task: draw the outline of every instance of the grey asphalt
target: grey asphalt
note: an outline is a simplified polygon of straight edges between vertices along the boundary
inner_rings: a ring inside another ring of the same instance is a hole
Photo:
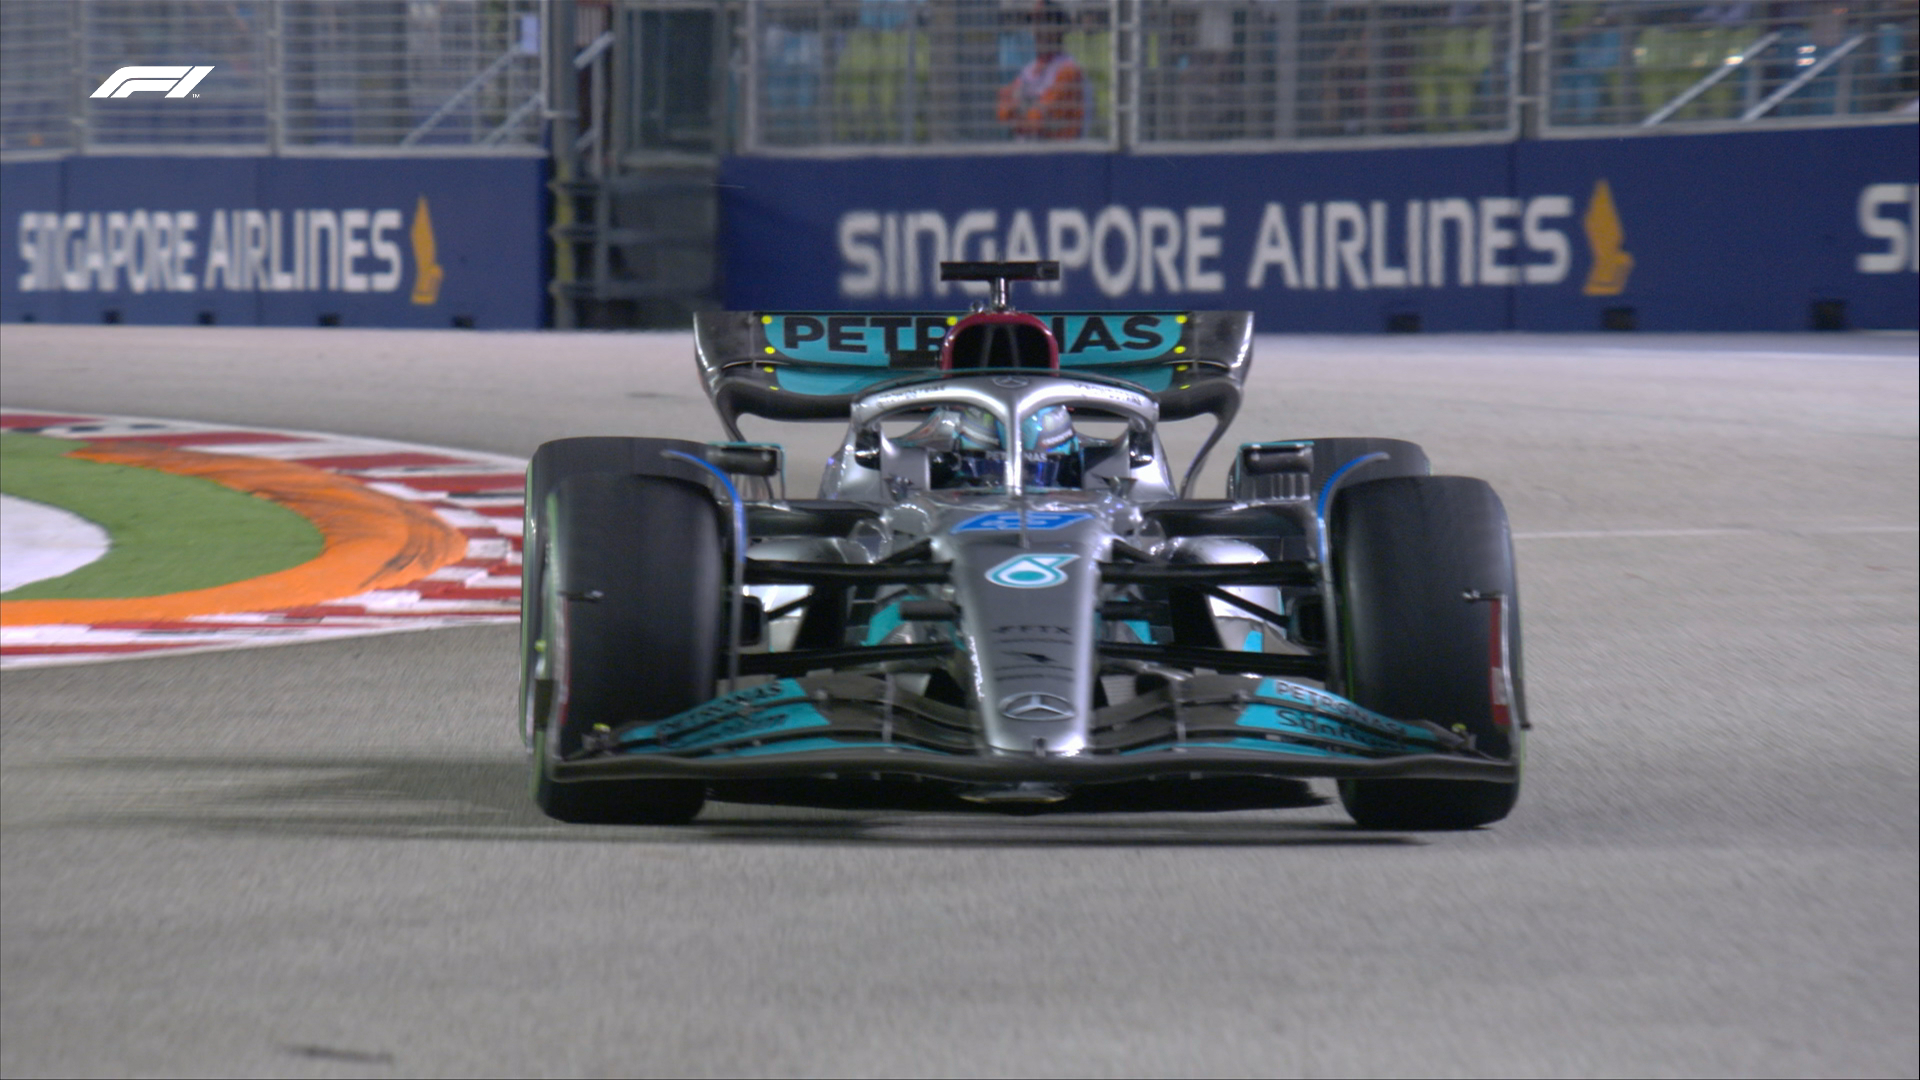
[[[1916,725],[1916,336],[1620,336],[1262,337],[1242,439],[1380,433],[1424,442],[1439,471],[1486,476],[1505,497],[1518,532],[1534,731],[1525,794],[1509,821],[1466,835],[1363,833],[1334,809],[1032,818],[779,809],[718,803],[688,829],[560,828],[532,811],[511,718],[514,631],[501,626],[9,673],[0,678],[0,1071],[7,1075],[1637,1075],[1914,1076],[1920,1069]],[[0,403],[331,430],[522,454],[550,436],[631,433],[716,437],[682,336],[8,326],[0,331]],[[792,442],[816,456],[833,432],[813,427]]]

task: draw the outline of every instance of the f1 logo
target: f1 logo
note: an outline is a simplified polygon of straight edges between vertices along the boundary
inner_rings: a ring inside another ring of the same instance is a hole
[[[125,98],[136,92],[164,92],[167,98],[184,98],[214,67],[210,65],[193,67],[179,66],[133,66],[121,67],[110,76],[91,94],[89,98]]]

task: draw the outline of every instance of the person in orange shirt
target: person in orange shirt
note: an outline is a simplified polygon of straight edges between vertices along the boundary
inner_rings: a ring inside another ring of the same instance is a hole
[[[1068,15],[1049,0],[1038,0],[1031,14],[1036,54],[1011,83],[999,91],[997,119],[1010,126],[1017,139],[1078,139],[1083,136],[1087,105],[1087,83],[1081,67],[1061,46]]]

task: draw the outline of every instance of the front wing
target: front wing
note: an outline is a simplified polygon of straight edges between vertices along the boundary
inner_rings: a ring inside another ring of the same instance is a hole
[[[763,779],[864,775],[905,776],[968,783],[1086,784],[1180,776],[1407,778],[1516,782],[1519,764],[1478,753],[1469,738],[1430,723],[1387,718],[1326,691],[1277,678],[1234,675],[1193,676],[1096,712],[1088,748],[1075,755],[1031,755],[989,751],[977,745],[965,710],[907,692],[892,677],[834,674],[776,680],[737,691],[665,720],[635,723],[590,737],[580,754],[546,763],[554,782],[649,778]]]

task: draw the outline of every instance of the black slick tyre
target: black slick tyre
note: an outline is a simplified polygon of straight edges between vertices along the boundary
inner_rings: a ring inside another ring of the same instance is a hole
[[[537,733],[538,720],[550,703],[551,680],[538,677],[540,633],[545,623],[542,548],[547,500],[559,483],[574,476],[601,473],[632,475],[647,473],[646,464],[659,465],[661,448],[671,448],[699,454],[699,445],[680,441],[603,436],[569,438],[551,441],[538,447],[527,468],[524,498],[521,639],[522,680],[519,707],[521,730],[530,745]]]
[[[1344,488],[1335,501],[1330,530],[1342,643],[1342,692],[1360,705],[1395,718],[1428,720],[1474,737],[1476,748],[1498,758],[1521,759],[1524,716],[1520,679],[1519,612],[1508,518],[1498,497],[1486,482],[1463,476],[1385,478]],[[1344,807],[1363,828],[1400,830],[1473,828],[1506,818],[1518,795],[1519,784],[1423,779],[1342,780],[1338,790]],[[1497,598],[1506,622],[1503,649],[1512,677],[1512,702],[1496,702],[1494,668],[1495,606],[1485,598]]]
[[[667,779],[556,782],[550,766],[579,753],[593,734],[637,721],[668,717],[712,698],[724,591],[722,542],[716,505],[706,489],[674,479],[595,472],[561,480],[547,497],[539,553],[543,600],[539,638],[552,688],[535,733],[534,794],[543,811],[559,820],[578,823],[673,824],[692,820],[705,802],[705,785],[700,781]]]

